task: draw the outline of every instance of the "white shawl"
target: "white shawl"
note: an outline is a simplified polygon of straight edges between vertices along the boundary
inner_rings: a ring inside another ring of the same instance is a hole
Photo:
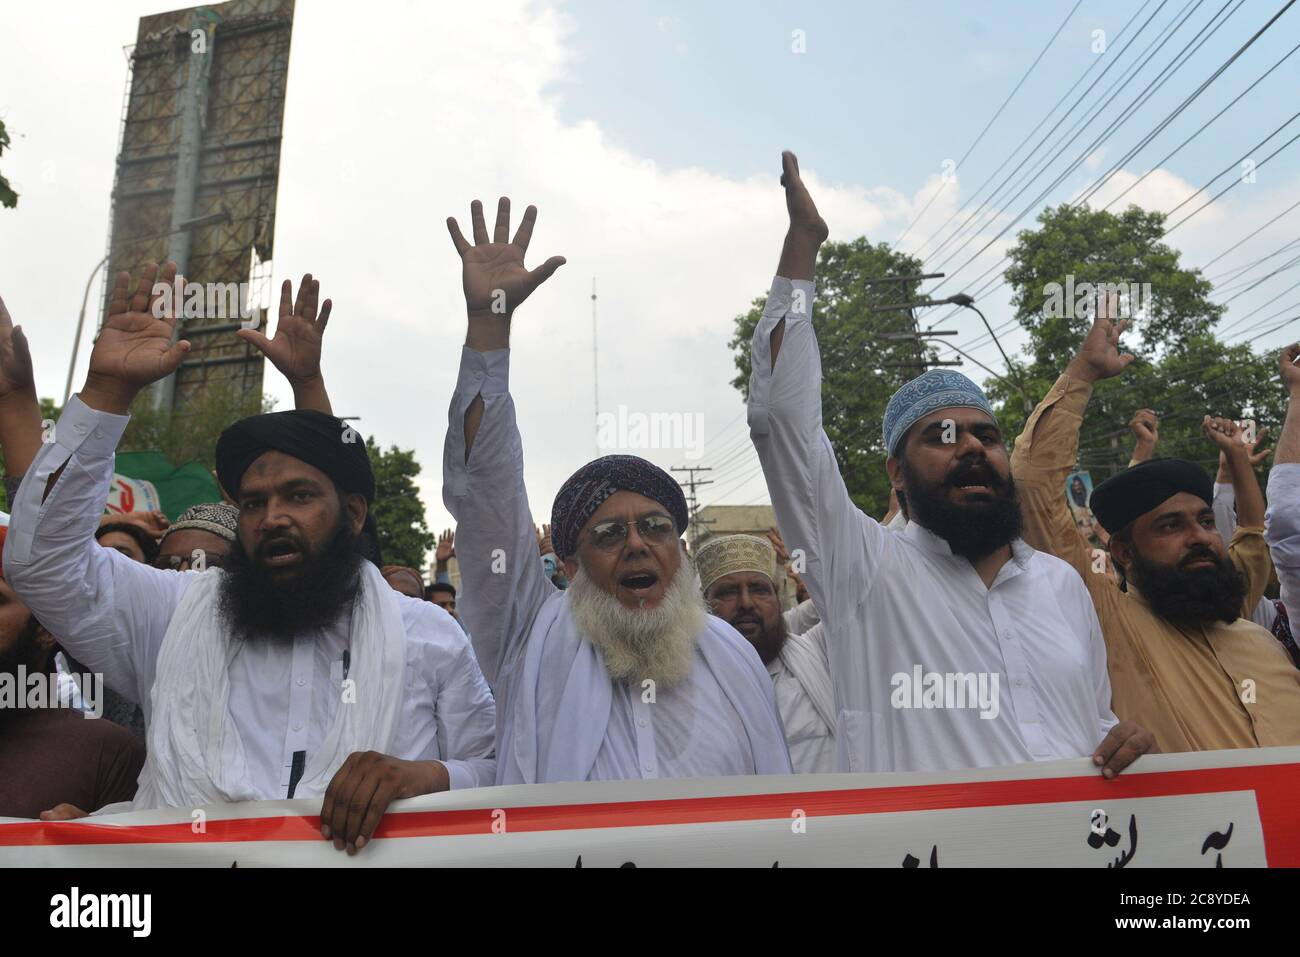
[[[223,625],[217,608],[222,571],[215,569],[195,576],[172,617],[160,649],[151,694],[152,714],[148,732],[148,753],[133,806],[136,810],[163,807],[198,807],[214,803],[264,799],[265,793],[250,779],[242,740],[228,712],[230,662],[240,647]],[[318,750],[309,759],[295,796],[321,796],[348,754],[369,749],[389,753],[396,733],[405,669],[405,634],[398,599],[374,566],[366,560],[361,563],[360,586],[351,617],[349,679],[354,682],[355,702],[341,702]]]
[[[526,648],[514,666],[519,673],[508,676],[512,700],[504,706],[498,697],[499,739],[498,743],[497,784],[587,781],[608,728],[613,700],[613,685],[597,648],[581,636],[568,604],[569,592],[556,592],[543,604],[531,626]],[[732,627],[714,615],[705,615],[705,624],[697,640],[706,665],[742,721],[758,774],[790,774],[792,770],[769,676],[753,648]],[[538,707],[542,681],[557,682],[563,687],[558,706],[548,714]]]

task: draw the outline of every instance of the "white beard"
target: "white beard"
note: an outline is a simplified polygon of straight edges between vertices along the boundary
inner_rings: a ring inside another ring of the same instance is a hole
[[[600,650],[607,672],[614,681],[651,679],[659,686],[667,687],[687,677],[691,670],[699,632],[706,624],[708,612],[699,589],[693,566],[684,558],[660,603],[651,609],[628,609],[611,594],[596,585],[580,570],[571,583],[567,593],[570,607],[582,636]]]

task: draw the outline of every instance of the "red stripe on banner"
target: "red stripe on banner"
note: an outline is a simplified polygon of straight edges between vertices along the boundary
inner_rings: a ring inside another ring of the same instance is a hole
[[[1255,791],[1269,866],[1300,866],[1300,816],[1295,811],[1296,794],[1300,794],[1300,763],[1121,775],[1118,779],[1071,777],[656,800],[505,808],[509,833],[710,823],[789,818],[796,808],[810,817],[1087,801],[1101,801],[1208,793]],[[319,816],[283,816],[207,821],[205,833],[196,834],[189,823],[128,826],[97,825],[73,822],[35,822],[0,826],[0,846],[146,844],[321,840]],[[493,808],[387,814],[382,820],[374,838],[440,837],[492,833]]]

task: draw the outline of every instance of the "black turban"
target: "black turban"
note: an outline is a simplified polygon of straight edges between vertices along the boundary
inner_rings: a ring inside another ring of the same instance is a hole
[[[679,484],[664,470],[641,458],[629,455],[609,455],[586,464],[566,481],[555,499],[552,512],[552,543],[558,557],[564,559],[575,553],[581,529],[605,500],[619,491],[629,491],[643,495],[661,504],[673,518],[679,536],[685,531],[689,518],[685,497]]]
[[[1209,474],[1198,464],[1178,459],[1151,459],[1123,471],[1101,483],[1093,492],[1090,503],[1094,515],[1107,533],[1114,534],[1178,493],[1186,492],[1201,498],[1208,506],[1213,504],[1213,483]]]
[[[241,420],[222,432],[216,446],[217,479],[229,495],[237,501],[243,475],[251,464],[266,451],[277,451],[310,464],[328,475],[345,494],[361,494],[369,504],[374,498],[375,482],[364,440],[341,419],[313,410],[294,410],[256,415]]]

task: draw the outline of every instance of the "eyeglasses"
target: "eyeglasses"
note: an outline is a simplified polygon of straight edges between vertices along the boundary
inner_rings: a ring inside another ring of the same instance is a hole
[[[665,515],[649,515],[630,523],[619,521],[605,521],[594,525],[589,534],[589,540],[594,547],[603,551],[612,551],[621,547],[627,538],[630,526],[634,525],[642,539],[652,545],[662,544],[672,539],[676,534],[675,524],[672,519]]]
[[[160,555],[153,561],[153,567],[164,570],[181,571],[190,569],[191,565],[195,560],[195,556],[175,555]],[[205,553],[203,557],[204,568],[221,567],[224,560],[222,556]]]

